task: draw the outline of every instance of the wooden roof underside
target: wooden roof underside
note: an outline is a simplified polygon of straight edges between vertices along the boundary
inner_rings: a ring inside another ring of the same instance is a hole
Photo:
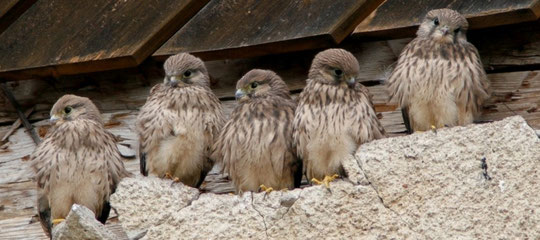
[[[299,1],[277,0],[245,0],[231,1],[209,0],[149,0],[141,1],[107,0],[85,1],[57,0],[6,0],[0,4],[0,80],[13,80],[75,74],[136,67],[150,56],[160,60],[178,52],[190,52],[206,60],[242,58],[336,46],[348,36],[375,36],[379,38],[394,38],[411,36],[425,13],[431,9],[447,7],[463,12],[470,22],[471,28],[475,29],[538,20],[540,13],[540,0],[493,0],[485,7],[477,1],[459,0],[424,0],[416,1],[394,0],[305,0]],[[7,26],[2,33],[2,25]]]

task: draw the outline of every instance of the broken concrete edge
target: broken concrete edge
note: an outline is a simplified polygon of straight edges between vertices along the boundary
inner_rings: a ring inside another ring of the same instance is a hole
[[[131,238],[135,232],[148,231],[144,239],[198,238],[202,236],[210,238],[254,238],[259,239],[280,237],[282,229],[291,227],[286,223],[300,214],[304,218],[295,225],[301,228],[302,224],[309,224],[308,229],[325,227],[325,230],[313,231],[306,236],[298,229],[296,237],[319,237],[331,234],[334,229],[340,229],[334,218],[341,216],[348,219],[361,218],[356,224],[371,220],[367,217],[356,212],[378,212],[384,215],[392,224],[388,226],[376,225],[375,230],[382,234],[390,231],[389,226],[400,226],[387,235],[398,237],[414,235],[403,222],[398,221],[399,217],[381,204],[380,200],[370,186],[355,185],[347,180],[338,180],[330,184],[330,189],[320,186],[313,186],[287,191],[275,191],[268,194],[247,192],[242,195],[204,193],[188,202],[178,201],[181,210],[169,211],[149,212],[148,208],[135,211],[125,202],[126,198],[115,197],[112,201],[112,205],[119,208],[120,220]],[[169,180],[139,179],[125,179],[136,184],[148,185],[143,182],[153,182],[162,181],[163,186],[169,186]],[[343,236],[354,237],[355,231],[351,229],[341,229]],[[144,222],[153,219],[159,219],[151,224],[142,226]],[[323,220],[316,216],[320,214],[325,215],[325,211],[329,218]],[[200,226],[212,226],[205,229]],[[132,183],[124,186],[134,186]],[[184,230],[178,232],[179,227]],[[330,224],[326,229],[325,224]]]
[[[377,140],[360,146],[355,155],[343,160],[343,165],[350,179],[332,181],[330,191],[321,186],[312,186],[285,192],[277,191],[269,193],[246,193],[240,196],[236,195],[205,193],[200,194],[198,190],[171,181],[154,178],[128,178],[121,182],[116,194],[111,197],[111,204],[118,209],[120,221],[129,236],[147,231],[145,238],[150,239],[159,238],[163,239],[180,237],[239,238],[319,237],[329,236],[338,233],[343,237],[357,237],[361,234],[372,236],[412,237],[417,236],[445,236],[442,232],[433,233],[417,226],[425,220],[414,218],[415,214],[409,211],[419,206],[399,206],[399,201],[416,201],[406,199],[406,195],[393,193],[388,184],[396,185],[397,190],[401,191],[408,186],[401,186],[401,180],[391,180],[383,183],[378,175],[389,176],[384,160],[378,167],[367,165],[366,159],[371,157],[368,149],[376,148],[380,151],[392,150],[404,158],[415,157],[411,154],[398,152],[403,149],[392,149],[390,143],[403,140],[407,147],[423,155],[424,148],[430,144],[446,143],[445,135],[448,130],[453,137],[460,138],[462,134],[475,133],[477,138],[487,138],[482,134],[523,134],[525,139],[538,141],[535,131],[531,129],[521,117],[512,117],[500,122],[441,129],[437,133],[431,132],[420,133],[388,139]],[[451,209],[446,206],[439,215],[440,220],[453,216]],[[481,178],[478,183],[472,182],[467,186],[462,186],[462,191],[470,191],[478,184],[482,184]],[[472,160],[474,172],[482,172],[480,157],[477,162]],[[456,186],[457,182],[447,186],[439,186],[443,191]],[[347,223],[337,220],[342,217],[347,219]],[[499,171],[514,171],[508,167]],[[483,194],[498,194],[484,190]],[[410,165],[409,161],[402,161],[403,164]],[[455,232],[446,236],[457,236]],[[332,221],[324,222],[326,217]],[[379,168],[380,172],[372,172]],[[417,141],[423,138],[425,142]],[[409,189],[413,194],[415,189]],[[501,138],[504,142],[508,138]]]
[[[70,212],[64,221],[53,227],[52,234],[52,239],[83,239],[118,239],[115,235],[100,222],[95,218],[95,214],[89,209],[84,206],[76,204],[73,204],[71,208]]]

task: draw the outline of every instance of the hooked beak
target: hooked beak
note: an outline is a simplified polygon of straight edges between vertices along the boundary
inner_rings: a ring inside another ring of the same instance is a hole
[[[351,88],[355,88],[354,87],[356,83],[356,78],[354,77],[352,77],[346,80],[347,85]]]
[[[170,79],[168,83],[171,87],[174,87],[178,86],[178,85],[181,80],[177,77],[176,76],[172,76],[171,78],[170,76]]]
[[[446,26],[444,26],[441,28],[441,32],[443,36],[446,36],[449,32],[449,28]]]
[[[240,100],[242,98],[246,95],[244,91],[242,89],[238,89],[235,94],[235,96],[236,100]]]
[[[54,124],[61,118],[56,114],[52,115],[50,118],[50,122]]]

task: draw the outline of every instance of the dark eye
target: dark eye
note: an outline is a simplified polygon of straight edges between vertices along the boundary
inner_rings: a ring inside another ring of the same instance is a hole
[[[258,85],[258,83],[257,82],[253,82],[252,84],[251,82],[251,88],[253,88],[253,89],[257,87]]]
[[[455,32],[456,34],[461,31],[461,28],[457,28],[454,30],[454,34]]]
[[[189,78],[192,74],[193,73],[189,70],[188,70],[184,72],[183,75],[184,77]]]
[[[335,76],[339,76],[338,77],[342,75],[343,74],[342,70],[338,69],[335,69],[334,72]]]
[[[437,18],[436,17],[433,21],[436,26],[440,25],[439,24],[439,19]]]
[[[69,106],[68,106],[64,108],[64,112],[67,114],[69,114],[72,110],[73,109]]]

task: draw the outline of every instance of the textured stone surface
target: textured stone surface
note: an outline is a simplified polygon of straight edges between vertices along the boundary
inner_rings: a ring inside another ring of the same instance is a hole
[[[126,178],[121,181],[117,188],[116,193],[112,195],[110,200],[111,204],[119,213],[119,218],[125,231],[130,239],[134,237],[143,235],[146,230],[150,227],[167,221],[171,214],[176,214],[200,195],[197,189],[187,187],[181,183],[175,183],[170,180],[164,180],[153,177],[143,177],[139,176],[135,178]]]
[[[53,239],[60,240],[82,239],[91,240],[100,240],[111,239],[109,240],[117,239],[117,237],[95,218],[94,213],[86,207],[80,205],[74,204],[72,207],[70,212],[64,222],[59,224],[53,228]]]
[[[378,140],[361,146],[354,157],[344,160],[344,167],[351,179],[334,181],[329,190],[319,185],[285,192],[259,193],[246,193],[240,196],[226,194],[218,195],[210,193],[199,194],[197,190],[170,181],[153,178],[133,178],[124,180],[111,200],[112,204],[118,211],[120,220],[130,236],[146,231],[145,239],[176,239],[180,238],[229,239],[308,239],[331,238],[345,239],[360,238],[370,239],[407,238],[440,238],[490,239],[503,237],[536,239],[540,234],[540,172],[540,141],[534,130],[528,127],[522,117],[512,117],[496,123],[443,129],[401,137]],[[481,165],[485,156],[488,174]]]
[[[540,139],[521,117],[512,117],[501,121],[488,124],[442,129],[435,132],[427,132],[404,137],[390,138],[363,145],[358,149],[356,157],[369,181],[378,191],[385,204],[400,215],[416,232],[431,238],[452,238],[456,237],[493,239],[499,236],[505,236],[511,239],[534,239],[540,236]],[[486,159],[488,178],[483,175],[482,158]]]

